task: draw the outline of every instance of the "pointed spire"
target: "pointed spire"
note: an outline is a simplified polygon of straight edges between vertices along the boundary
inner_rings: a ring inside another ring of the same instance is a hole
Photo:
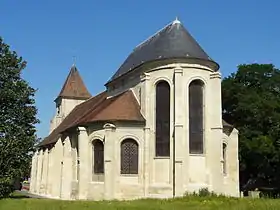
[[[63,98],[80,99],[87,99],[91,97],[91,95],[87,89],[77,69],[74,63],[71,68],[67,78],[56,100],[61,97]]]

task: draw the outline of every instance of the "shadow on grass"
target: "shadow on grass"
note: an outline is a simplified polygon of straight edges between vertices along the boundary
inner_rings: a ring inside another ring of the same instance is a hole
[[[17,191],[13,192],[8,198],[13,199],[25,199],[30,198],[30,197],[27,192]]]
[[[12,195],[8,197],[11,199],[26,199],[31,197],[24,195],[23,195]]]

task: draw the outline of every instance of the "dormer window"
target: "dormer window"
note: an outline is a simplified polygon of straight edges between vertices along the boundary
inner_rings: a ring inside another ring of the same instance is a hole
[[[57,115],[60,115],[61,113],[61,107],[60,103],[57,107]]]

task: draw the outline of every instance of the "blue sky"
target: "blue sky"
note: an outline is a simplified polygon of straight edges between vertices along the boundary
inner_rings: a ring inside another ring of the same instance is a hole
[[[279,10],[280,2],[274,1],[238,0],[233,1],[215,0],[143,0],[139,1],[119,0],[85,0],[81,1],[73,0],[51,0],[45,1],[27,0],[23,1],[7,0],[1,0],[0,25],[0,34],[7,44],[27,61],[28,65],[22,76],[35,88],[39,88],[36,97],[36,105],[38,109],[38,116],[41,122],[37,127],[39,138],[47,135],[49,131],[49,122],[55,112],[55,105],[53,101],[59,93],[73,62],[73,56],[77,57],[76,64],[89,90],[93,95],[103,90],[104,85],[133,49],[138,44],[173,20],[178,16],[180,20],[210,56],[220,64],[222,75],[226,76],[235,71],[238,64],[255,62],[264,63],[272,63],[280,68],[280,28],[279,24],[280,16]]]

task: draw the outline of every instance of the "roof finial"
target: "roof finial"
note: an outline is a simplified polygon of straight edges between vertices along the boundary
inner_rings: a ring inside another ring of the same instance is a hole
[[[73,66],[76,66],[76,56],[73,56]]]
[[[179,21],[177,15],[176,18],[173,22],[173,24],[180,24],[182,22]]]

